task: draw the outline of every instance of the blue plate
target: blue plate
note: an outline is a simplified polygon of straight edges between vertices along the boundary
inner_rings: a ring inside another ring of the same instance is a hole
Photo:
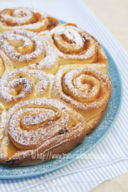
[[[79,158],[80,158],[80,156],[90,151],[96,147],[105,136],[108,132],[112,126],[119,112],[121,101],[122,88],[120,75],[116,65],[114,61],[106,49],[105,50],[106,54],[108,58],[109,67],[108,68],[108,72],[111,79],[112,85],[112,92],[110,100],[108,106],[107,110],[102,120],[98,126],[90,135],[86,137],[82,144],[79,145],[79,146],[69,153],[67,157],[71,157],[69,158],[62,158],[51,161],[36,165],[23,167],[10,168],[4,167],[4,166],[0,164],[0,179],[8,179],[21,178],[35,176],[48,173],[63,167],[64,166],[74,161]]]

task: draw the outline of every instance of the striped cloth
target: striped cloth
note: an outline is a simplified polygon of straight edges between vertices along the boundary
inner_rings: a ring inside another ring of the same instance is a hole
[[[128,129],[127,131],[128,120],[127,116],[128,112],[128,96],[127,92],[128,88],[128,54],[101,23],[91,11],[84,5],[82,1],[78,0],[64,0],[47,0],[49,1],[41,0],[35,0],[31,1],[27,1],[20,1],[13,3],[0,3],[1,9],[8,6],[12,6],[16,5],[20,6],[24,5],[41,9],[41,5],[46,11],[59,18],[66,21],[78,23],[82,27],[95,36],[104,47],[110,52],[118,67],[121,74],[123,85],[123,99],[121,108],[119,116],[108,135],[105,138],[94,150],[85,155],[80,159],[69,165],[61,169],[49,174],[42,176],[30,178],[13,180],[0,180],[0,192],[36,192],[41,192],[45,191],[49,192],[58,191],[66,192],[71,191],[84,192],[89,191],[94,187],[100,183],[106,180],[122,174],[128,172]]]

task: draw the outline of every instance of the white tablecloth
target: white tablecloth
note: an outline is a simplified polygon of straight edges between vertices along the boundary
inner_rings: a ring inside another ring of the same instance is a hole
[[[27,179],[4,180],[0,180],[0,192],[22,192],[20,191],[27,192],[41,192],[45,191],[49,192],[58,191],[78,191],[76,192],[83,191],[85,192],[90,190],[97,185],[105,180],[110,179],[114,177],[122,174],[128,172],[128,90],[128,54],[101,23],[96,17],[84,4],[81,0],[24,0],[20,1],[11,1],[8,3],[4,2],[0,3],[0,9],[7,7],[20,6],[27,6],[36,8],[40,10],[44,10],[49,13],[58,18],[67,21],[76,23],[90,33],[96,37],[99,41],[111,54],[117,65],[120,72],[122,78],[123,88],[123,99],[121,108],[120,113],[116,121],[108,135],[105,138],[95,149],[80,159],[69,165],[52,173],[42,176]]]

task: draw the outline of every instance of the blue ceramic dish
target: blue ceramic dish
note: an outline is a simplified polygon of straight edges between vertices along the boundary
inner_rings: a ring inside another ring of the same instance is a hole
[[[103,139],[110,129],[115,121],[120,108],[122,95],[122,88],[120,75],[116,65],[114,61],[110,55],[107,50],[105,50],[108,60],[109,65],[108,68],[108,73],[111,79],[112,85],[112,92],[110,100],[108,106],[107,110],[102,120],[98,126],[90,135],[86,137],[82,144],[79,145],[79,146],[69,153],[68,152],[68,157],[71,157],[69,158],[62,158],[54,160],[40,164],[31,166],[20,167],[12,168],[8,168],[0,164],[0,179],[8,179],[21,178],[35,176],[45,174],[53,171],[63,167],[64,166],[74,161],[79,158],[84,154],[90,151],[96,147]]]

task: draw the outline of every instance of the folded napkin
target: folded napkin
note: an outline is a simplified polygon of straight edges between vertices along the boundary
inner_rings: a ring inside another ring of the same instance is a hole
[[[105,138],[96,148],[73,163],[65,167],[51,173],[41,176],[30,178],[19,179],[9,180],[0,180],[0,192],[11,192],[9,191],[18,192],[41,192],[46,191],[50,192],[57,191],[72,191],[76,192],[83,191],[89,191],[97,185],[102,182],[109,179],[127,172],[128,170],[128,127],[127,129],[128,121],[127,115],[128,113],[128,96],[127,92],[128,88],[128,54],[101,23],[91,11],[86,7],[82,1],[78,0],[64,0],[66,1],[60,0],[31,0],[13,1],[9,0],[11,2],[7,3],[5,1],[0,4],[0,10],[6,7],[23,6],[27,6],[36,8],[40,10],[44,10],[56,17],[63,20],[76,23],[90,33],[95,36],[98,41],[108,50],[118,67],[122,78],[123,90],[123,95],[121,109],[118,117],[111,130]]]

